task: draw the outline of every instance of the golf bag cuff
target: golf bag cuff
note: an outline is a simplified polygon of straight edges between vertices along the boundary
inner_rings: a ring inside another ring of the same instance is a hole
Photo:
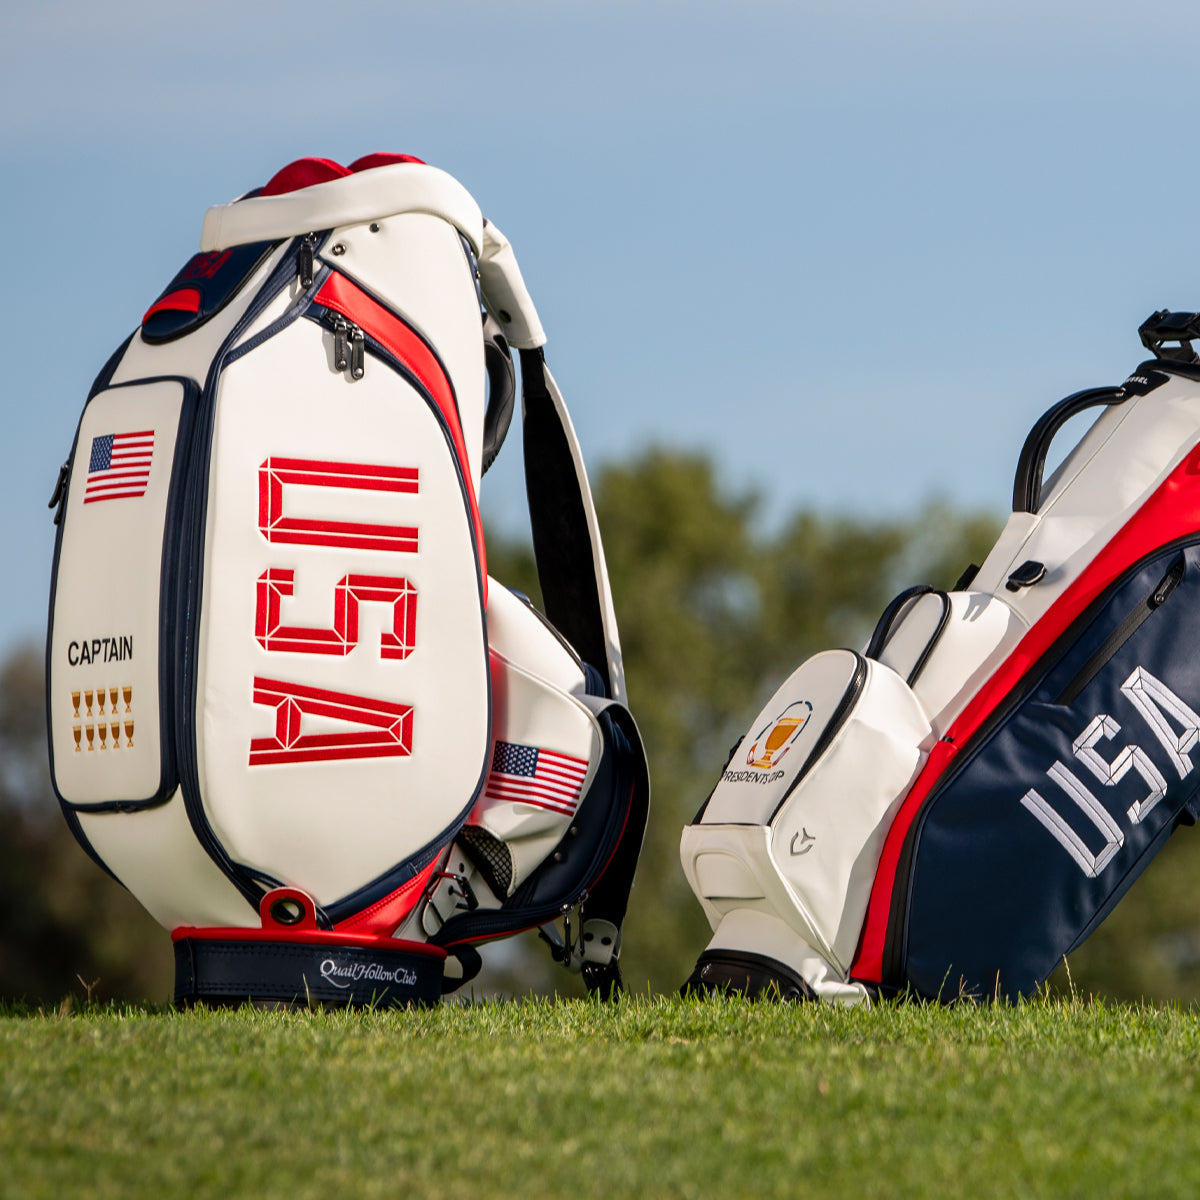
[[[547,339],[509,241],[491,222],[484,222],[482,229],[482,246],[479,260],[480,284],[486,308],[499,323],[509,343],[519,349],[535,349],[545,344]]]

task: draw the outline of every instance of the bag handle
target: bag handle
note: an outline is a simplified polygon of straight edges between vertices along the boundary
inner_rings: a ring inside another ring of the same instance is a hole
[[[1046,412],[1034,426],[1026,439],[1019,458],[1013,489],[1013,512],[1037,513],[1041,502],[1045,463],[1052,440],[1062,426],[1073,417],[1090,408],[1118,404],[1127,399],[1128,393],[1121,387],[1107,387],[1082,390],[1065,398]]]

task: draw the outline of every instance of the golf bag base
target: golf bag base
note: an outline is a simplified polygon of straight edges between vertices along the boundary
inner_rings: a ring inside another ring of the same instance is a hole
[[[427,944],[379,936],[346,934],[318,928],[313,900],[297,889],[281,888],[264,896],[261,905],[263,929],[180,927],[172,932],[175,961],[175,1003],[183,1007],[201,1003],[211,1007],[237,1005],[364,1007],[424,1007],[438,1003],[443,993],[445,951]]]
[[[1106,917],[1174,831],[1200,817],[1200,673],[1195,648],[1200,642],[1200,363],[1187,340],[1200,325],[1192,314],[1155,314],[1139,333],[1156,356],[1118,386],[1081,391],[1054,406],[1035,424],[1019,456],[1010,519],[988,557],[949,593],[925,586],[908,589],[887,607],[862,655],[846,650],[816,655],[796,672],[758,717],[680,844],[684,869],[716,932],[708,951],[744,951],[779,960],[813,982],[803,965],[807,946],[833,982],[871,994],[1014,999],[1031,994]],[[1097,408],[1100,415],[1051,476],[1043,478],[1050,442],[1070,417]]]
[[[701,955],[693,972],[681,989],[681,995],[740,993],[751,999],[767,998],[788,1001],[810,1000],[817,998],[804,979],[785,965],[772,958],[751,953],[709,949]]]

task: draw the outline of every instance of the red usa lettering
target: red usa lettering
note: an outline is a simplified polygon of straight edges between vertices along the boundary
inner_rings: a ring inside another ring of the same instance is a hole
[[[249,761],[250,766],[346,759],[408,756],[412,752],[413,706],[255,676],[253,683],[253,703],[274,707],[276,712],[275,736],[251,739]],[[359,726],[359,730],[343,733],[303,733],[303,719],[306,715],[332,718]]]
[[[405,578],[350,574],[343,577],[335,587],[333,628],[284,626],[281,621],[281,599],[292,595],[294,573],[291,569],[269,568],[257,580],[256,639],[266,650],[346,656],[358,644],[359,603],[386,603],[393,607],[393,630],[382,633],[380,653],[383,659],[404,659],[410,654],[414,646],[417,609],[417,592]]]
[[[1103,847],[1094,854],[1072,826],[1036,789],[1029,789],[1019,801],[1059,843],[1086,876],[1097,877],[1123,845],[1124,833],[1103,804],[1063,763],[1056,761],[1046,772],[1104,839]],[[1182,781],[1195,768],[1190,754],[1200,740],[1200,716],[1156,677],[1138,665],[1120,688],[1145,721]],[[1146,795],[1128,807],[1126,815],[1133,826],[1139,824],[1167,793],[1166,778],[1141,746],[1130,743],[1109,762],[1095,748],[1099,741],[1117,736],[1122,728],[1109,714],[1097,714],[1072,744],[1073,755],[1104,787],[1116,786],[1132,769],[1146,785]],[[1171,722],[1182,729],[1177,734]]]
[[[343,759],[409,756],[412,751],[413,706],[407,704],[258,676],[253,680],[253,702],[276,709],[275,736],[251,739],[249,765],[256,766]],[[268,543],[392,553],[417,553],[419,532],[415,526],[291,516],[285,513],[285,490],[290,486],[408,494],[419,493],[418,468],[270,456],[258,468],[258,529]],[[359,644],[359,607],[365,602],[391,605],[393,626],[381,634],[379,658],[402,661],[412,653],[416,645],[417,591],[403,576],[350,572],[335,585],[331,628],[285,625],[282,618],[283,600],[294,595],[294,570],[269,566],[256,580],[255,638],[267,652],[347,656]],[[305,716],[331,718],[358,727],[349,733],[304,732]]]

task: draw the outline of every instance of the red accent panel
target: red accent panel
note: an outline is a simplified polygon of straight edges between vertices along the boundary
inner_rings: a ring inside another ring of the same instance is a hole
[[[393,153],[378,152],[361,157],[350,164],[348,170],[353,173],[377,167],[399,163],[411,163],[421,165],[426,165],[422,159],[409,155]]]
[[[348,176],[351,171],[332,160],[320,158],[306,157],[294,161],[279,170],[263,188],[259,195],[265,197],[279,195]]]
[[[145,313],[142,319],[143,324],[156,313],[163,311],[175,311],[191,313],[199,313],[201,298],[199,291],[193,288],[185,288],[173,292],[156,301]]]
[[[361,328],[399,360],[421,383],[433,398],[444,418],[462,470],[478,552],[484,601],[487,597],[486,559],[481,519],[471,477],[463,432],[453,388],[440,362],[421,336],[405,322],[376,301],[344,276],[332,272],[315,297],[315,302],[340,313]]]
[[[975,734],[999,704],[1077,618],[1122,573],[1160,546],[1200,530],[1200,478],[1195,469],[1200,445],[1168,477],[1036,623],[956,719],[933,752],[897,814],[888,834],[876,875],[857,954],[849,975],[864,982],[881,983],[883,950],[902,845],[926,798],[954,760],[959,749]]]
[[[335,925],[336,930],[356,930],[382,936],[388,931],[396,929],[412,911],[423,894],[438,865],[436,857],[424,870],[390,894],[361,912]]]
[[[274,737],[253,738],[250,745],[249,766],[381,757],[405,757],[411,754],[413,710],[409,705],[288,682],[255,677],[253,683],[253,703],[276,708],[276,728]],[[310,734],[301,732],[304,715],[328,717],[361,726],[358,732]]]
[[[316,945],[328,945],[332,948],[343,946],[397,950],[409,953],[426,955],[444,960],[448,953],[439,946],[375,935],[316,930],[294,931],[274,928],[260,929],[237,927],[202,927],[180,926],[171,931],[172,942],[185,939],[260,942],[266,943],[283,942]]]
[[[269,542],[416,553],[418,549],[418,531],[416,527],[287,517],[283,515],[283,489],[286,484],[414,494],[419,489],[419,470],[415,468],[288,458],[271,456],[259,467],[259,528]]]

